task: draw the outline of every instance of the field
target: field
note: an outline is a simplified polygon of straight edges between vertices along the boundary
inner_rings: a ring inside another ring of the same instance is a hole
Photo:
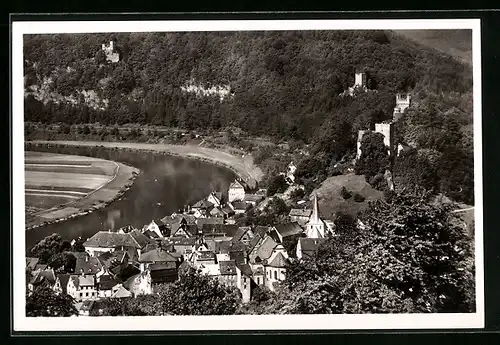
[[[116,197],[137,170],[119,163],[88,157],[36,152],[25,152],[25,199],[26,227],[30,227],[70,216],[86,210],[92,207],[101,206]]]
[[[383,197],[383,193],[372,188],[365,180],[365,176],[351,174],[328,177],[313,193],[318,195],[318,206],[323,216],[327,219],[334,219],[337,212],[354,216],[360,211],[367,207],[369,201],[373,201]],[[354,193],[358,193],[365,197],[365,201],[361,202],[356,202],[353,197],[346,200],[343,199],[340,192],[343,186],[354,194]]]

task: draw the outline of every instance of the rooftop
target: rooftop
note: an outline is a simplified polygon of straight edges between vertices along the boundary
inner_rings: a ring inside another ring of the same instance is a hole
[[[296,217],[310,217],[312,213],[312,210],[310,209],[291,209],[289,215],[291,217],[295,216]]]
[[[302,234],[303,230],[299,225],[297,222],[290,222],[292,223],[280,224],[273,226],[276,230],[283,238],[286,237]]]
[[[288,262],[288,261],[280,251],[273,259],[272,261],[268,263],[268,266],[278,268],[284,268],[287,266]]]
[[[119,233],[107,231],[100,231],[94,235],[84,243],[84,247],[114,248],[121,247],[131,247],[139,249],[143,247],[149,242],[148,238],[137,230],[134,230],[128,233]]]
[[[220,272],[221,275],[235,275],[237,274],[236,269],[236,265],[235,261],[231,260],[227,261],[223,261],[219,262]]]

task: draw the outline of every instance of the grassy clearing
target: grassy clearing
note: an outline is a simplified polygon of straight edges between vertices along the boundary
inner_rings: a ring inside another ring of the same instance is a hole
[[[318,195],[318,204],[321,214],[328,219],[335,219],[335,215],[340,212],[354,216],[360,211],[367,207],[369,201],[377,200],[383,197],[383,193],[372,188],[365,180],[364,176],[351,174],[330,177],[325,180],[318,189],[314,190],[313,193]],[[354,194],[354,193],[358,193],[365,197],[365,201],[361,202],[354,201],[354,196],[346,200],[342,197],[340,192],[343,186],[345,187]]]

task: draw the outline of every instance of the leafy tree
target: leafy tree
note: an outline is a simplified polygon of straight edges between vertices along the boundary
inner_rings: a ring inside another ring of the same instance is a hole
[[[90,134],[90,130],[89,126],[85,125],[84,125],[82,129],[82,134],[84,135],[88,135]]]
[[[63,242],[62,237],[59,235],[54,233],[54,234],[48,236],[36,244],[31,250],[32,255],[39,258],[41,263],[47,263],[53,255],[57,254],[61,252],[61,246]]]
[[[390,159],[389,161],[388,149],[384,143],[384,137],[381,133],[369,132],[364,135],[361,144],[361,155],[356,163],[355,170],[356,174],[360,175],[364,175],[368,182],[375,176],[379,174],[384,174],[389,167]]]
[[[290,198],[295,201],[299,200],[303,198],[304,198],[305,194],[304,189],[300,188],[295,188],[290,194]]]
[[[362,313],[473,312],[475,307],[474,286],[474,262],[471,249],[471,240],[460,227],[456,226],[449,206],[430,204],[428,193],[419,194],[395,195],[391,203],[381,200],[371,203],[369,208],[358,217],[361,222],[354,232],[340,231],[336,237],[325,240],[318,250],[316,258],[311,261],[302,261],[289,269],[284,285],[278,293],[281,299],[273,301],[272,306],[277,313]]]
[[[83,245],[84,242],[85,244],[85,239],[84,239],[80,237],[79,238],[75,240],[74,244],[72,246],[71,251],[76,252],[85,252],[85,248]]]
[[[35,288],[34,291],[26,296],[26,317],[36,317],[40,316],[45,317],[66,317],[79,314],[78,313],[73,304],[74,302],[73,298],[66,294],[57,294],[49,287],[41,287]]]
[[[282,193],[287,189],[288,185],[286,182],[285,177],[282,175],[276,175],[270,180],[267,186],[267,196],[272,196],[277,193]]]
[[[63,253],[58,253],[54,255],[49,259],[48,264],[48,265],[56,270],[66,273],[73,273],[75,269],[76,265],[76,257],[72,254],[68,252],[61,252]]]
[[[362,195],[358,193],[354,193],[354,197],[353,198],[355,202],[361,202],[365,201],[365,197]]]
[[[429,161],[427,157],[414,149],[402,151],[395,161],[393,172],[395,187],[399,190],[404,190],[408,191],[413,190],[416,186],[431,191],[437,191],[438,176],[435,169]]]
[[[217,280],[194,270],[190,270],[187,274],[183,275],[175,282],[160,292],[160,298],[163,309],[166,314],[175,315],[230,315],[235,313],[241,300],[240,291],[233,287],[228,287],[224,285]]]

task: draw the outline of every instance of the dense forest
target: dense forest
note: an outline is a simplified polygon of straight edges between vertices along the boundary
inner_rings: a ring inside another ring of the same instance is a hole
[[[315,182],[331,175],[333,166],[344,157],[354,153],[358,129],[373,128],[375,123],[392,117],[396,92],[411,92],[412,106],[397,129],[399,140],[415,148],[423,161],[432,171],[425,174],[435,176],[432,187],[466,203],[473,203],[472,118],[472,68],[451,57],[423,47],[390,31],[277,31],[269,32],[137,33],[57,35],[24,35],[25,120],[32,122],[77,124],[98,122],[107,125],[132,123],[160,125],[191,130],[237,127],[254,136],[263,136],[308,145],[313,156],[298,167],[305,175],[314,167]],[[369,92],[360,92],[351,97],[341,97],[341,93],[354,83],[354,71],[365,71]],[[113,40],[120,62],[109,62],[100,46]],[[219,90],[203,96],[192,92],[197,88]],[[395,171],[405,171],[404,159]]]

